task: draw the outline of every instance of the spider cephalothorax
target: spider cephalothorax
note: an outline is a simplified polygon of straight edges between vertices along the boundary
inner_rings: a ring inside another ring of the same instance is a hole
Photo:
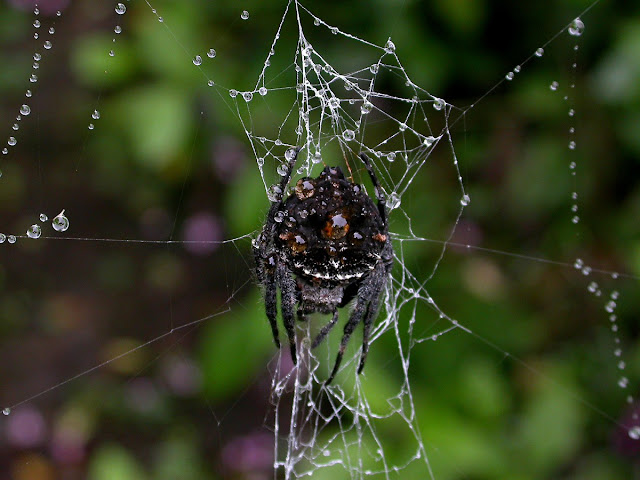
[[[280,196],[273,200],[262,231],[253,244],[258,281],[264,286],[266,311],[272,330],[276,346],[280,347],[277,323],[277,289],[281,289],[281,308],[284,325],[288,336],[292,360],[297,364],[294,322],[294,310],[297,304],[297,316],[301,320],[313,312],[332,314],[332,320],[323,327],[311,345],[313,349],[321,342],[338,321],[338,310],[355,298],[355,304],[350,317],[344,328],[344,333],[333,370],[326,383],[331,382],[337,372],[350,337],[357,325],[363,321],[363,344],[358,373],[363,369],[368,351],[370,331],[378,310],[379,300],[392,266],[393,252],[388,232],[386,202],[368,157],[364,154],[360,155],[372,180],[378,201],[376,205],[362,187],[346,179],[339,167],[326,167],[318,177],[298,180],[291,194],[285,198],[283,193],[289,183],[298,153],[298,149],[291,151],[288,168],[279,185]]]

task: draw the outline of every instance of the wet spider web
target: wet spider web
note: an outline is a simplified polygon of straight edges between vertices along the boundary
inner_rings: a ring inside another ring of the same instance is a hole
[[[455,317],[428,292],[440,266],[452,249],[471,248],[459,237],[465,209],[471,202],[453,135],[476,105],[461,108],[415,84],[402,64],[401,48],[390,37],[381,45],[359,38],[320,18],[298,1],[289,1],[255,84],[234,88],[216,84],[214,76],[204,76],[240,122],[253,155],[267,200],[275,198],[274,185],[286,166],[287,151],[301,147],[296,175],[316,175],[324,165],[344,165],[354,181],[363,183],[372,194],[365,172],[357,157],[362,151],[371,158],[388,200],[396,262],[383,297],[383,304],[371,334],[371,357],[375,357],[379,342],[395,344],[393,358],[370,360],[362,377],[355,374],[360,349],[357,337],[353,338],[335,382],[329,386],[322,386],[334,361],[340,327],[316,351],[309,350],[309,341],[322,325],[322,318],[297,327],[301,345],[299,366],[293,369],[284,350],[270,365],[272,407],[263,423],[273,432],[275,476],[289,479],[335,475],[350,477],[399,478],[411,475],[438,479],[430,459],[439,451],[423,433],[414,398],[415,385],[421,381],[412,370],[412,357],[456,335],[469,336],[533,371],[533,367],[517,359]],[[431,173],[438,175],[458,191],[447,206],[439,206],[444,213],[430,232],[415,231],[412,223],[417,211],[411,196],[417,177]],[[616,326],[616,304],[620,293],[589,280],[586,290],[603,301],[603,308],[612,325]],[[427,250],[428,266],[417,273],[405,259],[404,252],[417,244]],[[414,442],[399,453],[387,432],[402,429]],[[514,80],[529,63],[544,55],[542,47],[505,76],[505,82]],[[571,190],[568,200],[573,225],[580,224],[578,192]],[[335,52],[344,41],[356,52],[347,65]],[[588,277],[594,270],[580,257],[573,262],[575,270]],[[583,26],[575,20],[559,33],[580,37]],[[315,39],[333,37],[334,51],[324,51]],[[152,14],[165,24],[162,13],[147,3]],[[631,436],[639,436],[634,423],[627,425]],[[622,371],[619,381],[621,388],[629,382]],[[38,229],[32,227],[27,236],[40,237]],[[195,56],[192,63],[202,66],[203,57]],[[575,140],[570,136],[568,150],[575,150]],[[91,116],[96,124],[100,117],[98,110]],[[614,342],[620,343],[616,328],[613,333]],[[16,144],[10,137],[7,152]],[[619,274],[607,272],[615,281]],[[228,241],[240,245],[241,238]],[[264,334],[269,335],[265,317]],[[343,322],[348,311],[341,311]]]

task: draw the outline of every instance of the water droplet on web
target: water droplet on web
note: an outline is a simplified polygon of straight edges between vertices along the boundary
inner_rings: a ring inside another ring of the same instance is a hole
[[[28,229],[26,233],[29,238],[38,239],[41,235],[41,229],[40,225],[36,224],[32,224]]]
[[[120,34],[122,31],[122,30],[121,26],[117,25],[116,25],[114,29],[114,31],[116,34]]]
[[[391,162],[395,161],[396,155],[396,153],[394,152],[389,152],[386,157],[389,162]]]
[[[640,440],[640,426],[635,426],[630,429],[629,428],[628,434],[630,438],[636,440]]]
[[[7,238],[8,243],[13,244],[15,244],[16,240],[16,237],[13,235],[8,235]]]
[[[49,34],[52,35],[55,33],[55,29],[54,27],[50,27],[48,31]]]
[[[433,108],[438,111],[442,110],[445,104],[444,100],[443,100],[439,98],[434,98]]]
[[[115,8],[115,12],[120,15],[124,14],[126,11],[126,6],[122,3],[118,3]]]
[[[626,368],[626,363],[624,361],[620,361],[617,366],[618,366],[618,369],[623,370]]]
[[[535,51],[535,55],[538,57],[542,57],[544,53],[544,49],[541,47]]]
[[[115,56],[115,52],[112,50],[110,50],[108,54],[110,57],[114,57]]]
[[[36,28],[40,28],[41,24],[42,23],[38,20],[36,20],[33,22],[33,26]]]
[[[407,125],[404,123],[400,123],[398,126],[398,130],[402,132],[403,132],[407,129]]]
[[[15,146],[17,143],[17,141],[15,137],[11,136],[10,138],[9,136],[8,142],[7,142],[9,146]]]
[[[462,206],[466,206],[470,203],[470,199],[469,195],[465,194],[464,194],[461,199],[460,202]]]
[[[37,75],[33,74],[32,73],[29,79],[30,82],[32,83],[36,83],[38,79]]]
[[[38,62],[34,62],[32,65],[32,68],[35,70],[39,69],[39,64]]]
[[[296,149],[292,148],[289,148],[285,153],[285,158],[289,161],[290,161],[296,157]]]
[[[395,52],[396,48],[395,44],[389,39],[386,43],[384,49],[386,53],[390,54]]]
[[[514,76],[514,72],[510,71],[505,75],[505,79],[509,81],[513,80]]]
[[[33,59],[36,61],[40,61],[41,59],[41,54],[36,52],[33,56]]]
[[[583,275],[588,276],[591,272],[592,271],[591,267],[587,266],[584,266],[581,271]]]
[[[269,90],[265,87],[263,86],[258,89],[258,93],[262,96],[263,96],[267,95],[268,91]]]
[[[202,59],[200,55],[196,55],[193,59],[193,64],[197,66],[201,65],[202,63]]]
[[[249,17],[250,16],[248,11],[247,10],[243,10],[241,14],[241,19],[243,20],[247,20]]]
[[[572,117],[575,115],[575,111],[574,109],[570,109],[568,112],[568,114],[571,118]]]
[[[522,66],[518,65],[517,66],[513,68],[515,69],[513,71],[516,73],[520,73],[521,69],[521,67]]]
[[[93,123],[89,123],[88,128],[90,130],[94,130],[95,127]]]
[[[312,163],[317,164],[321,162],[322,161],[322,157],[320,152],[315,152],[315,153],[312,159]]]
[[[400,197],[396,192],[392,192],[389,196],[387,203],[388,207],[392,210],[399,207],[401,203],[401,201]]]
[[[577,216],[573,216],[571,220],[572,222],[572,223],[576,224],[579,223],[579,216],[575,215]]]
[[[584,31],[585,26],[581,19],[579,17],[575,19],[574,19],[568,29],[569,34],[573,36],[581,36]]]
[[[569,168],[572,170],[576,168],[576,162],[572,161],[571,163],[570,161]]]
[[[618,381],[618,385],[619,387],[624,389],[628,387],[628,385],[629,381],[627,377],[621,377]]]
[[[235,98],[236,98],[239,92],[238,91],[234,89],[230,89],[229,92],[230,97]]]
[[[15,131],[19,130],[19,126],[16,122],[14,125],[13,123],[12,129]]]
[[[365,115],[366,114],[370,113],[373,107],[373,104],[368,101],[365,101],[361,107],[361,114]]]
[[[280,164],[277,168],[276,170],[279,175],[284,177],[285,176],[287,175],[288,171],[288,166],[284,164]]]
[[[42,213],[39,216],[40,221],[45,222],[49,219],[48,218],[46,214]]]
[[[379,65],[377,64],[372,64],[369,68],[369,69],[373,74],[377,74],[379,70]]]
[[[59,9],[56,13],[56,16],[60,17],[62,14],[62,13]]]
[[[614,300],[616,300],[619,296],[619,292],[616,290],[615,290],[611,292],[610,297]]]
[[[91,116],[92,118],[96,120],[100,118],[100,112],[98,110],[94,110]]]
[[[258,166],[261,167],[263,166],[265,161],[264,157],[257,157],[256,161],[257,161]]]
[[[49,50],[50,49],[52,48],[52,42],[48,40],[46,41],[45,41],[43,45],[45,49]]]
[[[613,301],[609,301],[605,306],[605,310],[610,313],[611,313],[615,310],[616,306],[616,303]]]
[[[427,147],[431,147],[438,138],[432,136],[428,136],[424,139],[423,144]]]
[[[5,146],[5,148],[3,148],[2,153],[3,155],[7,155],[8,154],[8,150]]]
[[[216,57],[217,53],[215,49],[212,48],[211,47],[207,53],[207,55],[209,58],[213,58]]]
[[[251,92],[244,92],[242,95],[244,100],[247,102],[250,102],[253,98],[253,93]]]
[[[66,231],[69,227],[69,220],[64,214],[65,211],[63,209],[57,216],[53,218],[52,222],[52,226],[56,232],[62,232]]]
[[[164,20],[162,16],[159,16],[158,19],[159,22],[162,23],[164,22]]]
[[[555,91],[558,89],[559,85],[560,84],[556,81],[553,81],[550,85],[550,90]]]
[[[38,6],[37,8],[37,3],[36,6],[34,9],[34,15],[39,15],[40,12]]]
[[[2,411],[3,415],[7,416],[11,414],[11,409],[7,407],[3,408]]]
[[[31,90],[27,90],[25,93],[25,96],[29,98],[30,97],[32,96],[32,92]]]
[[[594,293],[598,288],[598,284],[595,282],[591,282],[588,286],[587,288],[589,292]]]
[[[351,141],[355,139],[355,133],[354,131],[350,129],[345,129],[347,130],[344,130],[342,135],[345,141]]]
[[[285,214],[285,212],[283,211],[277,211],[274,216],[274,220],[279,223],[280,223],[284,220]]]

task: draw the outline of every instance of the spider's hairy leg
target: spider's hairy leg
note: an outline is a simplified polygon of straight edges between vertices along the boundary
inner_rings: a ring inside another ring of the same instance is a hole
[[[387,221],[386,206],[386,199],[384,195],[374,171],[370,159],[364,152],[359,155],[366,167],[375,189],[376,197],[378,201],[378,207],[381,218],[386,226]]]
[[[338,321],[339,316],[336,308],[333,314],[332,320],[328,323],[324,325],[312,343],[311,348],[313,349],[317,347],[326,337],[330,331],[331,331]]]
[[[296,343],[295,336],[294,308],[297,301],[296,292],[296,285],[291,273],[288,269],[285,264],[279,261],[276,271],[276,282],[281,290],[281,308],[284,325],[288,336],[291,355],[294,365],[297,365]]]
[[[275,344],[278,349],[280,348],[279,334],[277,324],[277,287],[273,273],[269,273],[267,281],[265,283],[265,294],[264,298],[267,317],[270,323]]]

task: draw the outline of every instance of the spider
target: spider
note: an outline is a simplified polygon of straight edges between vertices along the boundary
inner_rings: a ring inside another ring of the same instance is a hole
[[[317,347],[338,322],[338,309],[355,300],[355,304],[347,322],[333,369],[325,384],[329,384],[337,373],[350,338],[356,327],[363,321],[363,341],[358,373],[363,371],[369,347],[369,334],[378,310],[381,295],[391,270],[393,261],[393,250],[388,231],[386,201],[369,159],[364,153],[360,154],[375,189],[377,204],[367,195],[363,187],[347,180],[339,167],[326,167],[317,178],[304,177],[298,180],[292,193],[284,199],[284,193],[290,181],[300,147],[287,152],[288,167],[280,182],[277,198],[273,199],[261,233],[252,243],[258,281],[264,288],[266,315],[270,323],[276,348],[280,348],[277,320],[277,289],[281,291],[281,307],[283,322],[288,337],[292,361],[297,364],[294,315],[296,304],[298,321],[305,321],[310,313],[332,314],[332,318],[320,331],[312,343],[311,348]]]

